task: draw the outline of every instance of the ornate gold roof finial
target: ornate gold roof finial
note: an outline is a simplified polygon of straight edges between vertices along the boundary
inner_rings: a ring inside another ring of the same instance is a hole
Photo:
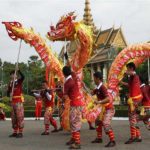
[[[96,29],[95,24],[94,26],[93,18],[91,12],[90,4],[90,0],[85,0],[85,6],[83,18],[84,24],[85,24],[92,27],[93,29],[94,32]]]

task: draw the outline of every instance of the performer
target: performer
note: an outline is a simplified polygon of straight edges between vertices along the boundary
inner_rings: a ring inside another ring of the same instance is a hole
[[[59,111],[60,125],[60,129],[59,127],[58,131],[62,131],[63,129],[61,122],[62,120],[62,114],[64,110],[64,106],[63,97],[63,89],[61,81],[58,81],[56,87],[56,93],[58,97],[58,107]]]
[[[115,111],[114,107],[112,103],[113,102],[110,102],[108,95],[108,93],[106,87],[103,85],[102,80],[103,78],[101,72],[95,72],[94,75],[94,81],[97,86],[97,88],[92,91],[92,95],[96,95],[98,100],[95,100],[96,105],[97,104],[101,104],[103,108],[101,109],[104,110],[100,113],[102,113],[102,117],[98,117],[96,120],[96,124],[97,138],[91,143],[102,143],[102,125],[104,128],[105,132],[109,137],[110,140],[107,145],[104,146],[107,147],[114,147],[116,144],[114,136],[114,134],[113,130],[111,126],[111,122],[113,115],[114,117]]]
[[[140,81],[139,77],[136,73],[135,71],[136,67],[134,63],[133,62],[126,64],[127,69],[126,73],[124,74],[129,76],[129,80],[128,83],[122,82],[121,83],[126,86],[128,86],[129,90],[129,95],[128,104],[129,106],[128,113],[130,125],[130,129],[131,137],[124,143],[126,144],[130,144],[134,142],[140,142],[142,141],[139,127],[138,126],[138,122],[139,116],[137,112],[138,111],[138,107],[142,99],[142,95],[140,87]]]
[[[5,113],[2,107],[0,107],[0,122],[2,120],[3,121],[7,120],[6,119]]]
[[[41,135],[49,135],[49,128],[50,122],[51,124],[54,128],[55,129],[51,131],[52,133],[57,132],[58,132],[57,128],[57,124],[55,120],[52,115],[53,114],[53,110],[54,102],[52,91],[49,90],[51,89],[49,89],[47,81],[43,81],[42,86],[45,89],[41,91],[40,94],[36,93],[34,93],[34,96],[38,97],[42,97],[42,98],[45,108],[44,120],[45,130]]]
[[[42,111],[42,101],[41,97],[36,97],[35,95],[35,120],[40,120],[41,115]]]
[[[142,102],[142,107],[140,115],[141,118],[139,119],[142,119],[147,129],[150,130],[150,124],[149,120],[150,116],[150,85],[146,85],[141,77],[140,78],[141,82],[141,86],[140,86],[142,93],[143,97]]]
[[[64,100],[68,98],[69,96],[70,102],[70,118],[71,134],[72,136],[69,142],[66,143],[66,145],[71,145],[70,148],[71,149],[79,149],[81,148],[80,143],[80,133],[81,125],[82,113],[82,109],[83,103],[81,95],[79,91],[79,89],[76,82],[73,79],[71,73],[72,75],[71,68],[69,66],[65,66],[64,68],[63,66],[63,73],[65,77],[64,90],[64,94],[63,98]]]
[[[12,96],[11,106],[12,106],[11,118],[12,120],[12,127],[14,131],[9,137],[11,137],[22,138],[23,136],[24,120],[24,109],[23,104],[24,100],[22,94],[22,85],[25,77],[24,76],[20,70],[18,70],[18,72],[20,76],[19,78],[15,77],[15,71],[12,71],[10,74],[11,81],[10,82],[8,85],[8,89],[7,94],[8,96]],[[11,91],[12,93],[13,80],[15,79],[14,90],[12,94]]]

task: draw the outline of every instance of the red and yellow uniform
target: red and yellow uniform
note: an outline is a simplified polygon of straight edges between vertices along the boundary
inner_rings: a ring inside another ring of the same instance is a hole
[[[135,74],[130,76],[128,84],[129,88],[129,100],[128,98],[129,109],[128,113],[129,117],[130,127],[131,139],[140,138],[141,138],[140,131],[138,125],[137,126],[139,115],[137,113],[138,106],[142,99],[142,95],[140,87],[140,80],[138,75]]]
[[[143,97],[142,102],[142,107],[143,105],[146,109],[146,107],[150,107],[150,85],[145,85],[144,83],[141,87],[141,89]]]
[[[14,129],[14,133],[19,133],[17,132],[21,133],[23,132],[24,124],[24,109],[23,104],[24,100],[22,94],[22,85],[24,78],[23,74],[19,71],[20,76],[21,76],[20,78],[15,80],[14,89],[12,96],[11,106],[12,106],[11,118],[12,120],[12,128]],[[8,94],[10,95],[12,91],[13,81],[11,81],[8,86]]]
[[[142,119],[147,128],[150,129],[150,124],[149,120],[150,116],[150,85],[148,85],[142,84],[141,86],[142,96],[143,94],[142,104],[143,108],[142,106],[141,116],[142,114]]]
[[[37,97],[41,97],[43,101],[43,106],[44,104],[45,110],[44,119],[45,131],[43,135],[48,134],[49,134],[49,126],[51,122],[52,126],[54,126],[55,130],[57,130],[57,124],[55,120],[54,120],[52,115],[53,113],[54,100],[53,93],[52,95],[49,89],[45,89],[43,92],[42,90],[40,94],[35,93],[33,94]]]
[[[80,132],[81,126],[82,112],[82,108],[83,104],[82,97],[81,95],[77,84],[73,79],[71,75],[69,75],[66,79],[65,83],[64,84],[64,95],[68,95],[68,96],[70,100],[70,125],[72,136],[72,142],[73,140],[76,144],[80,144]]]
[[[36,101],[35,99],[35,114],[36,120],[37,118],[40,119],[42,111],[42,99],[39,97],[35,97]]]
[[[115,111],[114,107],[112,103],[113,102],[109,102],[106,104],[104,104],[102,114],[103,112],[102,117],[103,118],[99,117],[97,118],[96,123],[97,138],[96,141],[99,139],[102,139],[102,126],[104,127],[105,133],[109,136],[110,140],[111,141],[115,141],[114,137],[114,133],[111,126],[111,122],[113,115],[114,117]],[[108,97],[108,93],[106,88],[101,81],[100,83],[97,87],[93,92],[93,94],[97,96],[98,101],[101,101]],[[94,144],[94,141],[93,142]]]

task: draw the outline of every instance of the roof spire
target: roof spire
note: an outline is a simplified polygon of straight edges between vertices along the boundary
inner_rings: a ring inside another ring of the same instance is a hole
[[[94,24],[93,19],[91,12],[90,4],[90,0],[85,0],[85,6],[83,18],[84,24],[85,24],[92,27],[95,32],[96,28]]]

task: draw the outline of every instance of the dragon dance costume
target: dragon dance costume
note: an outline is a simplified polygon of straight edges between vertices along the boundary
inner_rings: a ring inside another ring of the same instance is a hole
[[[39,121],[41,116],[42,110],[42,102],[41,98],[37,97],[35,97],[36,101],[35,99],[35,115],[36,119],[39,119]]]
[[[112,117],[114,116],[115,112],[115,110],[113,105],[110,101],[109,103],[103,104],[104,105],[102,109],[101,115],[96,119],[96,124],[97,138],[93,141],[91,142],[94,143],[101,143],[102,141],[102,127],[104,127],[105,133],[109,136],[110,142],[114,142],[115,141],[113,129],[112,130],[111,123]],[[108,97],[108,93],[106,88],[101,81],[100,84],[96,87],[98,88],[94,89],[93,94],[97,96],[98,101],[101,101]]]
[[[35,93],[33,94],[37,97],[41,97],[43,101],[43,103],[45,107],[44,119],[45,131],[41,134],[44,135],[48,135],[49,133],[49,125],[51,124],[54,128],[55,129],[51,132],[56,132],[57,130],[57,125],[56,121],[53,117],[52,115],[53,113],[54,100],[53,96],[50,91],[49,89],[45,89],[43,92],[42,90],[40,94]]]
[[[71,139],[68,144],[70,144],[74,142],[75,142],[75,143],[80,145],[80,131],[81,127],[82,113],[82,109],[83,103],[82,98],[80,94],[79,89],[76,83],[73,79],[71,75],[69,75],[66,79],[64,85],[64,95],[68,95],[68,96],[70,100],[70,121],[71,135],[72,135]]]
[[[139,140],[141,139],[141,135],[139,127],[138,128],[139,114],[137,113],[138,111],[138,107],[141,102],[142,98],[142,95],[140,87],[140,81],[139,77],[136,73],[132,75],[129,78],[128,87],[129,85],[129,97],[128,102],[129,106],[128,108],[128,112],[130,127],[130,137],[131,135],[130,139],[124,144],[129,144],[137,139]]]
[[[143,95],[142,104],[141,114],[140,114],[142,118],[141,118],[148,129],[150,130],[150,124],[149,120],[150,116],[150,85],[147,85],[143,84],[139,87],[141,87],[142,95]]]
[[[11,104],[12,108],[11,116],[12,122],[12,127],[14,131],[14,132],[11,137],[16,136],[17,136],[17,134],[22,136],[22,134],[24,126],[24,109],[23,104],[24,100],[22,94],[22,84],[24,80],[24,75],[20,72],[22,71],[18,71],[18,72],[20,76],[20,78],[15,80],[14,87],[14,91],[13,91]],[[13,81],[11,81],[8,86],[8,92],[7,90],[8,95],[9,97],[12,91]]]

